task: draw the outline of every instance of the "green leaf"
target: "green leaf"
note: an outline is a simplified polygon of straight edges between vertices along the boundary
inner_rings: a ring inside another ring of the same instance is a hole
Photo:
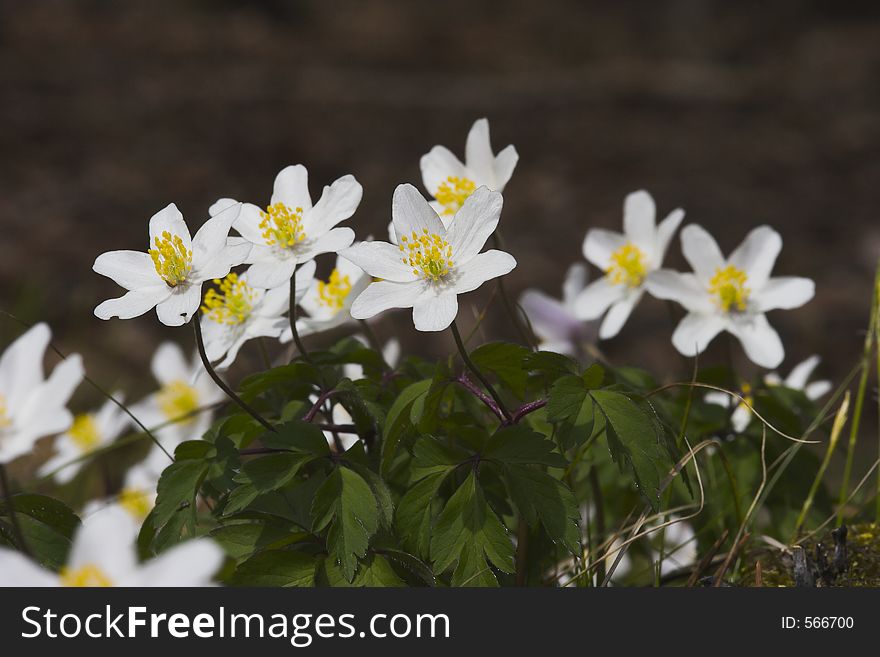
[[[339,563],[343,573],[348,581],[352,581],[357,570],[359,558],[363,558],[366,554],[370,539],[375,533],[378,527],[379,518],[377,501],[368,485],[363,478],[351,469],[340,467],[335,470],[320,487],[315,496],[312,507],[313,527],[315,531],[321,531],[328,527],[327,542],[328,550]]]
[[[437,520],[431,541],[430,551],[436,572],[443,572],[455,565],[452,581],[452,585],[486,585],[491,582],[497,583],[494,574],[488,568],[486,560],[504,572],[513,572],[514,549],[506,529],[487,503],[473,471],[466,480],[449,500]]]
[[[437,365],[431,385],[426,395],[418,397],[412,405],[410,415],[411,421],[421,433],[429,433],[435,430],[438,422],[438,412],[445,393],[451,383],[451,373],[447,361],[441,360]]]
[[[429,475],[419,481],[408,490],[401,499],[396,510],[395,522],[401,542],[407,549],[422,557],[427,558],[429,554],[431,532],[432,508],[439,488],[449,471],[447,470]]]
[[[436,585],[436,580],[429,566],[415,556],[401,550],[390,548],[384,548],[379,552],[390,560],[397,563],[420,579],[426,584],[432,587]]]
[[[606,435],[613,459],[621,465],[627,464],[631,469],[640,492],[654,510],[658,509],[661,480],[671,466],[666,455],[659,432],[661,428],[637,403],[621,392],[606,390],[595,390],[590,393],[605,419]]]
[[[50,526],[28,515],[19,515],[18,520],[21,531],[25,541],[35,560],[46,568],[57,570],[65,565],[71,545],[71,539]],[[2,523],[0,529],[6,536],[7,540],[14,542],[14,535],[11,528]]]
[[[379,518],[382,526],[391,529],[394,517],[394,504],[391,492],[384,480],[366,466],[361,464],[353,463],[349,465],[356,472],[368,483],[377,501],[380,514]]]
[[[568,448],[575,444],[582,444],[593,435],[595,426],[594,405],[589,393],[588,383],[581,376],[564,376],[557,380],[551,388],[548,401],[547,414],[548,421],[558,424],[558,434],[563,447]],[[596,375],[590,374],[590,385],[595,381]],[[589,368],[586,374],[596,370]]]
[[[163,471],[158,483],[156,504],[150,514],[152,524],[157,530],[166,524],[173,514],[182,506],[187,505],[194,508],[195,498],[203,479],[209,468],[209,463],[199,460],[190,461],[186,460],[173,463]]]
[[[255,555],[238,566],[232,576],[226,583],[232,586],[283,587],[313,587],[315,578],[316,560],[312,555],[286,550],[269,550]]]
[[[490,439],[483,453],[484,458],[510,464],[541,464],[553,467],[565,467],[568,463],[566,459],[555,450],[555,444],[540,434],[522,425],[500,428]]]
[[[14,495],[11,499],[13,508],[19,516],[24,514],[46,525],[63,536],[71,538],[80,525],[80,519],[67,505],[56,499],[43,495],[22,493]],[[6,500],[1,500],[0,505],[0,514],[8,514],[8,508]]]
[[[525,358],[523,364],[526,369],[533,372],[541,372],[552,375],[560,376],[568,374],[577,374],[579,367],[577,361],[567,356],[558,353],[545,351],[538,351],[528,354]]]
[[[432,384],[432,379],[426,379],[407,386],[398,396],[388,412],[385,424],[381,456],[381,474],[387,474],[394,459],[399,442],[405,430],[411,425],[410,418],[410,410],[413,403],[419,398],[427,394]]]
[[[413,447],[414,459],[411,472],[411,479],[417,480],[434,473],[447,473],[466,458],[468,454],[463,454],[430,437],[418,439]]]
[[[479,370],[492,372],[497,378],[520,399],[524,397],[526,385],[528,380],[528,372],[524,363],[526,358],[530,353],[526,347],[517,344],[500,342],[493,342],[481,346],[470,354],[471,359]]]
[[[505,469],[508,481],[510,495],[531,526],[539,519],[550,537],[556,543],[561,543],[573,556],[581,553],[578,524],[580,516],[574,495],[564,484],[548,474],[537,469],[522,465],[508,465]]]
[[[291,420],[277,427],[276,432],[267,432],[261,437],[262,446],[279,449],[287,449],[302,453],[309,454],[315,457],[326,457],[330,455],[330,450],[323,432],[317,426],[301,420]]]
[[[303,538],[306,534],[293,532],[289,527],[268,522],[249,522],[224,525],[213,530],[210,535],[226,552],[232,558],[238,560],[269,548],[280,547]]]

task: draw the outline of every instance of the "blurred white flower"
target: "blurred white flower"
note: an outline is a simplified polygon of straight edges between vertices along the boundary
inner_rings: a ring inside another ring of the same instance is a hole
[[[343,257],[337,257],[335,265],[327,281],[317,279],[313,280],[302,298],[300,306],[309,316],[301,318],[297,328],[302,336],[318,333],[335,328],[353,320],[350,311],[353,301],[371,283],[371,278],[362,269]],[[293,338],[288,324],[283,342]]]
[[[130,417],[113,401],[107,400],[97,412],[80,414],[75,417],[70,428],[55,440],[54,446],[55,454],[41,466],[37,472],[38,476],[46,476],[54,472],[53,479],[62,485],[73,479],[85,463],[81,458],[110,443],[117,438],[130,423]],[[122,401],[125,397],[119,393],[113,393],[116,399]]]
[[[382,348],[382,355],[385,362],[390,368],[394,369],[400,360],[401,348],[399,341],[394,338],[390,338]],[[364,371],[361,365],[354,363],[348,363],[343,366],[343,373],[345,377],[353,381],[364,378]],[[361,335],[357,334],[352,337],[366,346],[369,346],[367,339]]]
[[[736,433],[741,433],[746,430],[751,420],[752,414],[750,407],[754,405],[754,400],[752,396],[752,387],[748,382],[741,385],[740,393],[744,401],[742,401],[726,393],[719,391],[708,392],[703,399],[708,403],[718,405],[723,407],[729,409],[735,404],[737,405],[730,417],[731,426]]]
[[[748,357],[760,367],[776,368],[784,359],[784,348],[778,335],[768,322],[765,313],[770,310],[799,308],[814,296],[814,283],[811,279],[796,277],[769,277],[782,246],[781,236],[768,226],[761,226],[751,231],[740,246],[726,260],[709,232],[697,225],[689,225],[681,233],[683,253],[695,272],[686,274],[664,269],[650,274],[647,283],[648,290],[656,297],[676,301],[689,311],[673,333],[673,344],[684,356],[694,356],[703,351],[719,332],[728,331],[739,339]]]
[[[488,119],[482,118],[474,123],[468,135],[465,150],[464,164],[446,147],[438,145],[422,157],[420,162],[424,187],[436,199],[431,204],[447,228],[455,215],[469,196],[480,187],[484,186],[493,191],[502,192],[513,173],[519,157],[514,146],[508,145],[495,156],[491,148]]]
[[[111,499],[93,500],[84,507],[82,514],[83,518],[87,518],[111,506],[115,506],[127,512],[140,526],[155,504],[159,474],[145,463],[139,463],[127,471],[123,487],[118,496]]]
[[[284,168],[276,177],[270,203],[265,211],[250,203],[244,203],[234,227],[253,247],[247,262],[253,264],[248,273],[251,286],[272,290],[290,281],[296,266],[314,259],[319,254],[338,251],[351,245],[355,233],[348,227],[336,228],[337,224],[353,216],[362,198],[362,187],[352,175],[343,176],[329,186],[325,186],[320,200],[313,207],[308,187],[308,172],[302,164]],[[213,216],[237,201],[230,199],[220,199],[209,210]]]
[[[131,407],[131,411],[148,428],[163,426],[152,433],[170,453],[183,441],[200,439],[210,426],[212,414],[210,410],[199,410],[225,399],[224,393],[205,373],[204,367],[197,352],[188,363],[180,346],[172,342],[163,342],[152,357],[151,370],[155,379],[162,386],[159,390]],[[168,457],[155,446],[144,462],[150,470],[158,474],[169,465]]]
[[[208,586],[224,559],[223,551],[210,539],[190,540],[171,548],[156,558],[142,564],[138,563],[135,543],[138,527],[131,516],[118,507],[111,506],[96,513],[87,519],[75,534],[66,566],[58,573],[45,569],[18,552],[0,547],[0,587],[193,587]]]
[[[392,218],[401,241],[398,246],[379,241],[362,242],[340,252],[341,256],[350,260],[370,275],[381,280],[372,282],[355,300],[351,308],[351,315],[356,319],[366,319],[391,308],[413,308],[414,327],[420,331],[439,331],[449,327],[457,315],[458,307],[457,295],[477,289],[482,283],[510,272],[517,264],[510,254],[498,250],[480,251],[498,224],[502,207],[502,195],[481,187],[466,200],[447,231],[436,213],[412,185],[404,184],[395,189],[392,204]]]
[[[573,304],[576,315],[583,320],[594,320],[605,314],[599,332],[600,339],[608,339],[617,335],[644,294],[646,281],[650,273],[660,268],[670,241],[684,216],[684,211],[676,208],[657,226],[655,222],[656,210],[654,199],[644,190],[629,194],[624,202],[623,234],[601,229],[590,229],[583,244],[583,254],[587,260],[601,269],[606,275],[587,286],[576,299]]]
[[[528,317],[532,329],[539,341],[539,349],[576,357],[583,353],[585,344],[593,343],[596,338],[595,323],[586,323],[578,318],[575,311],[575,300],[585,286],[588,278],[587,267],[581,263],[575,263],[569,268],[562,289],[562,300],[555,299],[538,290],[528,289],[520,296],[519,304]]]
[[[220,370],[228,368],[234,361],[243,344],[252,339],[262,337],[279,338],[289,327],[289,321],[285,315],[289,309],[290,291],[288,284],[268,290],[251,287],[248,271],[240,275],[232,272],[222,280],[214,280],[216,287],[209,289],[205,296],[202,307],[204,318],[202,324],[206,354],[211,362],[222,361],[215,367]],[[316,265],[314,261],[309,261],[296,270],[296,302],[300,301],[311,285]]]
[[[70,356],[55,367],[48,379],[44,378],[44,355],[51,339],[51,331],[45,323],[40,323],[31,328],[19,337],[5,350],[0,358],[0,464],[4,464],[32,450],[37,439],[62,432],[70,428],[73,418],[66,405],[84,375],[81,357],[76,354]]]
[[[211,217],[192,238],[182,215],[173,202],[152,217],[149,224],[150,248],[148,252],[126,251],[112,251],[99,255],[93,266],[93,271],[110,278],[129,291],[124,296],[101,303],[94,311],[96,316],[105,320],[115,317],[126,319],[137,317],[155,307],[160,321],[167,326],[179,326],[188,322],[199,308],[202,285],[205,281],[225,276],[233,267],[245,262],[251,247],[241,239],[229,239],[228,233],[240,210],[240,204],[229,205],[225,210]]]

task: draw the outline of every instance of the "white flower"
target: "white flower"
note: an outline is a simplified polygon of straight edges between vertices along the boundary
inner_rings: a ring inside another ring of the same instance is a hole
[[[586,284],[588,275],[586,266],[580,262],[569,267],[562,289],[562,300],[555,299],[538,290],[528,289],[520,296],[519,304],[527,316],[532,329],[539,341],[539,349],[577,357],[583,350],[584,345],[595,341],[596,332],[593,324],[587,324],[578,318],[575,311],[575,300]]]
[[[181,348],[174,342],[165,342],[159,346],[152,359],[151,368],[154,377],[162,388],[131,407],[132,413],[148,428],[166,425],[152,433],[170,453],[183,441],[200,439],[211,424],[211,410],[198,410],[224,400],[224,394],[206,374],[197,352],[188,364]],[[144,463],[157,474],[170,464],[168,457],[155,446]]]
[[[114,506],[128,513],[140,525],[155,505],[159,475],[148,463],[144,462],[131,467],[126,474],[123,487],[117,497],[111,499],[97,500],[88,503],[83,510],[82,517],[87,518],[101,511],[110,506]]]
[[[51,331],[46,324],[40,323],[25,332],[8,347],[0,358],[0,464],[7,463],[31,450],[37,439],[65,431],[71,426],[73,417],[66,405],[84,375],[81,357],[75,353],[56,366],[48,379],[44,378],[43,362],[46,349],[51,339]]]
[[[818,355],[813,355],[795,366],[787,378],[783,380],[776,372],[768,373],[764,378],[764,382],[769,386],[783,386],[790,389],[802,391],[809,400],[817,400],[831,390],[832,386],[831,381],[823,380],[808,383],[810,376],[821,360]],[[705,395],[705,402],[720,405],[729,409],[734,402],[738,404],[731,417],[732,428],[739,434],[746,429],[751,420],[752,412],[748,406],[754,403],[751,394],[751,385],[743,384],[742,393],[748,405],[720,391],[712,392]]]
[[[192,587],[209,586],[214,575],[224,560],[223,551],[210,539],[198,539],[187,541],[170,549],[154,559],[142,564],[138,563],[135,542],[138,526],[129,515],[117,507],[109,507],[88,518],[76,532],[66,566],[58,573],[46,570],[18,552],[0,547],[0,587]]]
[[[249,271],[250,285],[267,289],[278,287],[289,281],[297,265],[314,259],[319,254],[338,251],[351,245],[355,234],[349,227],[335,228],[337,224],[353,215],[362,197],[362,187],[352,175],[343,176],[329,186],[325,186],[320,200],[313,206],[308,188],[308,174],[304,165],[287,166],[277,175],[269,206],[263,211],[256,205],[244,203],[234,227],[253,247],[247,262],[253,264]],[[209,209],[212,216],[237,201],[221,198]]]
[[[575,313],[581,320],[594,320],[606,313],[599,330],[599,337],[604,340],[616,336],[643,295],[648,274],[660,268],[671,238],[684,217],[684,211],[676,208],[659,225],[655,224],[656,209],[654,201],[647,191],[638,191],[627,195],[624,205],[624,234],[600,229],[590,229],[583,244],[583,254],[587,260],[601,269],[606,274],[585,288],[574,302]]]
[[[155,307],[160,321],[167,326],[179,326],[188,322],[200,306],[202,282],[225,276],[235,266],[243,263],[252,247],[241,239],[228,239],[228,233],[239,212],[240,204],[231,205],[205,222],[193,238],[177,206],[172,203],[152,217],[149,224],[150,248],[148,252],[126,251],[114,251],[101,254],[93,265],[93,271],[110,278],[129,291],[122,297],[105,301],[95,309],[95,316],[105,320],[115,317],[130,319],[141,315]]]
[[[382,241],[362,242],[339,253],[379,280],[373,282],[355,299],[350,314],[356,319],[366,319],[391,308],[412,308],[415,328],[421,331],[439,331],[448,327],[456,317],[458,308],[457,295],[477,289],[483,282],[508,273],[517,265],[511,254],[496,250],[479,252],[498,224],[502,207],[502,195],[482,187],[470,196],[455,216],[452,224],[447,231],[436,213],[412,185],[404,184],[395,189],[392,204],[392,217],[401,242],[398,247]]]
[[[463,163],[446,147],[438,145],[422,157],[420,162],[424,187],[436,200],[431,204],[447,227],[466,199],[480,187],[484,186],[493,191],[502,192],[517,165],[518,157],[516,149],[511,144],[494,156],[491,145],[488,120],[484,118],[475,121],[468,135],[465,150],[465,163]]]
[[[399,341],[395,338],[390,338],[382,348],[382,355],[383,359],[388,366],[393,369],[397,366],[400,358],[401,348]],[[348,363],[343,366],[343,375],[350,380],[355,381],[364,378],[364,374],[363,367],[356,363]],[[357,334],[352,337],[366,346],[369,346],[367,339],[361,335]]]
[[[352,321],[350,309],[355,298],[364,291],[371,281],[371,277],[352,262],[342,257],[337,257],[335,267],[326,282],[315,278],[299,304],[308,315],[302,318],[301,324],[297,327],[301,335],[308,335],[332,329]],[[291,336],[289,326],[286,335],[289,340]]]
[[[211,362],[222,361],[216,367],[220,370],[226,369],[234,362],[240,349],[248,340],[261,337],[279,338],[289,327],[289,321],[285,315],[289,309],[290,291],[288,284],[267,290],[250,286],[249,271],[239,275],[232,272],[221,281],[214,281],[219,289],[212,288],[206,293],[202,308],[204,315],[202,325],[206,354]],[[315,261],[310,261],[296,270],[296,300],[301,300],[311,285],[315,269]]]
[[[777,367],[784,359],[784,348],[778,335],[768,322],[765,313],[770,310],[798,308],[814,296],[813,280],[797,277],[769,277],[782,245],[781,235],[766,225],[752,230],[728,259],[724,258],[715,240],[699,225],[689,225],[682,231],[681,240],[684,254],[695,273],[681,273],[669,270],[653,271],[647,282],[648,290],[656,297],[677,301],[689,311],[673,333],[673,344],[684,356],[693,356],[703,351],[719,332],[728,331],[739,339],[748,357],[759,366],[769,368]]]
[[[108,399],[97,412],[80,414],[75,417],[71,427],[63,434],[57,438],[54,444],[55,455],[44,463],[36,473],[40,476],[46,476],[54,472],[54,479],[61,484],[69,482],[80,470],[84,463],[82,457],[110,443],[117,438],[130,423],[130,419],[114,401]],[[123,396],[115,392],[114,397],[122,402]]]
[[[811,375],[820,362],[820,356],[812,355],[794,367],[784,380],[775,372],[768,373],[764,378],[766,384],[772,386],[783,386],[790,389],[802,391],[809,400],[814,401],[828,393],[833,387],[831,382],[827,380],[821,380],[809,382]]]

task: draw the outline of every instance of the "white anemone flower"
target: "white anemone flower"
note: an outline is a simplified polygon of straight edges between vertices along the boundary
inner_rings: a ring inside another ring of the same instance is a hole
[[[230,239],[227,234],[240,211],[240,204],[229,205],[224,211],[213,216],[192,237],[181,213],[173,202],[152,217],[149,224],[150,248],[147,252],[120,250],[99,255],[93,266],[93,271],[110,278],[128,291],[124,296],[102,302],[94,311],[97,317],[105,320],[115,317],[129,319],[142,315],[155,307],[160,321],[167,326],[180,326],[188,322],[200,307],[202,283],[209,280],[224,277],[232,268],[244,262],[252,246],[240,239]]]
[[[463,203],[448,231],[434,210],[412,185],[404,184],[396,187],[392,202],[392,218],[401,243],[397,246],[382,241],[362,242],[339,253],[379,281],[372,282],[355,300],[351,308],[351,315],[356,319],[366,319],[391,308],[413,308],[414,327],[420,331],[438,331],[446,329],[455,319],[458,309],[457,295],[475,290],[484,282],[508,273],[517,265],[511,254],[497,250],[480,251],[499,223],[503,196],[482,186]]]
[[[681,239],[684,256],[693,268],[693,273],[681,273],[669,270],[654,271],[648,278],[647,287],[655,297],[677,301],[689,312],[675,330],[672,340],[679,352],[688,357],[701,353],[720,332],[727,331],[739,339],[748,357],[757,365],[767,368],[776,368],[784,358],[784,347],[776,331],[770,325],[764,313],[776,309],[793,309],[802,306],[813,297],[815,287],[812,280],[799,277],[769,277],[782,246],[782,239],[776,231],[767,226],[758,227],[750,232],[740,246],[726,260],[715,241],[707,231],[698,225],[689,225],[682,231]]]
[[[308,173],[303,165],[287,166],[277,175],[269,205],[264,211],[254,204],[245,203],[233,227],[254,246],[246,263],[254,265],[249,270],[250,285],[270,289],[281,286],[290,280],[297,265],[310,261],[320,254],[338,251],[351,245],[354,239],[352,228],[335,226],[353,215],[362,199],[362,187],[352,175],[345,175],[329,186],[325,186],[321,197],[313,207],[308,188]],[[213,216],[237,201],[230,199],[220,199],[209,210]]]
[[[152,560],[142,563],[138,562],[135,541],[139,527],[130,516],[118,507],[113,506],[102,510],[87,519],[75,534],[67,563],[58,573],[45,569],[18,552],[0,547],[0,586],[15,587],[201,587],[211,585],[213,577],[224,561],[223,551],[210,539],[194,539],[173,547]]]
[[[447,228],[467,198],[480,187],[484,186],[493,191],[502,192],[513,173],[519,157],[514,146],[509,145],[495,155],[491,147],[488,119],[482,118],[474,123],[468,134],[465,149],[465,162],[463,163],[446,147],[437,145],[421,158],[420,163],[424,187],[435,200],[432,205]]]
[[[223,371],[234,362],[242,346],[249,340],[262,337],[279,338],[289,327],[289,321],[285,315],[289,310],[290,290],[287,284],[269,290],[253,287],[250,283],[249,270],[242,274],[230,273],[222,280],[214,280],[216,288],[209,289],[205,296],[202,307],[203,315],[202,325],[206,354],[211,362],[220,361],[215,368]],[[311,286],[316,266],[313,260],[296,269],[296,302],[300,301]]]
[[[582,320],[593,320],[605,315],[599,330],[599,339],[608,339],[617,335],[644,294],[646,281],[650,273],[660,268],[671,239],[684,217],[683,209],[674,209],[658,226],[655,221],[656,213],[655,202],[648,192],[641,190],[627,195],[624,204],[623,233],[599,229],[590,229],[583,244],[583,253],[586,259],[604,272],[604,276],[587,286],[574,301],[575,314]]]
[[[794,390],[802,391],[809,400],[814,401],[828,393],[832,387],[832,382],[825,380],[809,382],[810,377],[820,361],[819,355],[813,355],[795,366],[787,377],[783,380],[775,371],[764,376],[764,383],[769,386],[782,386]],[[734,401],[738,404],[731,417],[731,422],[734,430],[739,433],[746,429],[751,420],[752,412],[748,406],[754,404],[751,395],[751,385],[743,384],[742,393],[747,403],[743,403],[720,391],[712,392],[705,395],[705,401],[730,408]]]
[[[82,513],[83,517],[87,518],[111,506],[117,507],[128,513],[140,526],[154,506],[157,495],[157,486],[159,475],[145,461],[130,468],[126,474],[122,490],[114,498],[90,501],[84,508]]]
[[[205,373],[204,367],[197,352],[188,363],[180,346],[172,342],[163,342],[152,357],[151,370],[155,379],[161,385],[160,389],[131,407],[132,413],[148,428],[163,427],[151,432],[167,451],[173,454],[174,449],[183,441],[200,439],[210,426],[212,414],[209,407],[225,398],[224,392]],[[170,464],[168,457],[155,446],[144,463],[154,472],[159,473]]]
[[[54,473],[53,477],[56,482],[64,484],[72,480],[81,469],[85,462],[82,458],[116,439],[130,423],[130,418],[113,400],[107,400],[97,412],[80,414],[75,417],[70,428],[55,440],[54,446],[55,454],[41,466],[37,473],[40,477]],[[115,393],[114,398],[121,401],[125,398],[119,393]]]
[[[581,263],[575,263],[568,269],[562,288],[562,300],[553,298],[542,292],[534,289],[527,289],[520,297],[519,304],[527,316],[532,329],[539,341],[538,349],[576,357],[583,353],[585,345],[595,342],[596,332],[594,323],[586,323],[578,318],[575,309],[575,299],[585,287],[588,277],[587,267]]]
[[[326,282],[315,278],[299,304],[308,316],[301,318],[301,322],[297,327],[303,336],[333,329],[353,321],[350,311],[353,301],[371,283],[371,277],[355,264],[342,257],[337,257],[335,266]],[[287,340],[292,337],[289,326],[286,333]]]
[[[8,346],[0,359],[0,464],[4,464],[32,450],[35,442],[40,438],[66,431],[71,425],[74,417],[65,406],[84,376],[84,371],[81,357],[76,354],[70,356],[55,367],[48,379],[44,378],[44,355],[51,339],[51,331],[45,323],[40,323],[29,329]]]

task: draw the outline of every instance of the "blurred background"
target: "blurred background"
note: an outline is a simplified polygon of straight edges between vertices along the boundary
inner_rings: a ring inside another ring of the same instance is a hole
[[[813,277],[817,284],[817,298],[803,309],[770,314],[787,347],[783,372],[813,352],[823,356],[820,374],[839,381],[860,354],[875,263],[880,253],[880,4],[875,2],[571,1],[258,1],[176,0],[126,3],[109,0],[1,0],[0,13],[0,306],[28,321],[48,320],[63,348],[84,353],[88,370],[105,384],[144,393],[152,386],[147,367],[154,348],[164,338],[192,345],[190,331],[163,327],[152,314],[135,320],[102,322],[92,315],[94,305],[121,292],[114,284],[90,271],[95,256],[108,249],[147,249],[147,222],[152,213],[174,200],[196,230],[216,197],[229,196],[266,205],[277,170],[299,162],[309,167],[312,192],[350,172],[365,186],[364,200],[351,224],[360,236],[385,236],[393,187],[408,180],[421,186],[419,157],[437,143],[463,156],[465,136],[475,118],[489,117],[495,151],[513,142],[521,157],[505,193],[504,235],[520,266],[505,281],[514,295],[532,286],[558,296],[566,267],[581,257],[581,242],[590,226],[620,230],[623,197],[641,187],[655,195],[661,217],[678,206],[715,235],[727,253],[754,227],[767,222],[781,231],[785,245],[775,273]],[[649,366],[665,379],[681,377],[682,363],[672,346],[669,312],[661,302],[646,299],[619,336],[602,347],[613,363]],[[431,356],[451,351],[449,336],[417,336],[407,315],[381,317],[375,329],[383,340],[396,333],[406,348]],[[501,305],[495,302],[484,327],[486,336],[516,338]],[[490,285],[462,303],[468,319],[490,299]],[[684,268],[676,238],[666,264]],[[21,328],[3,321],[4,344]],[[706,360],[723,357],[716,344]],[[247,357],[232,375],[249,370]]]

